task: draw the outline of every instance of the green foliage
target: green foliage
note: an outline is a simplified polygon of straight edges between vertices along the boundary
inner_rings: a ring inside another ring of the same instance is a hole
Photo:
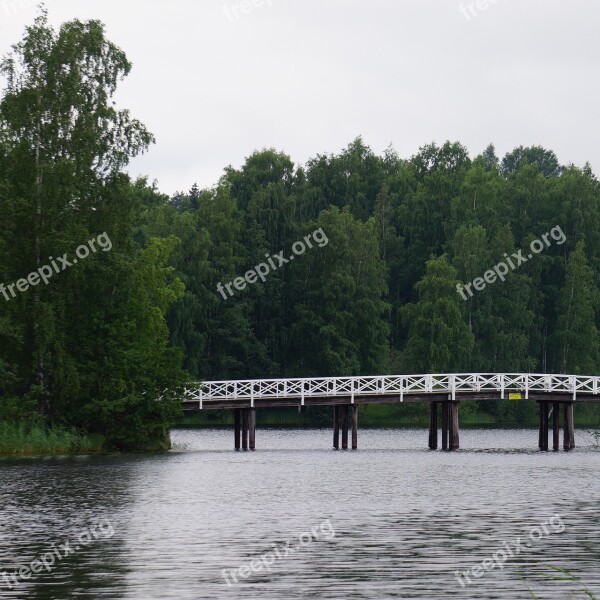
[[[316,375],[357,374],[375,374],[380,370],[387,352],[388,336],[387,318],[389,311],[385,298],[387,291],[385,266],[380,260],[375,219],[371,219],[364,223],[356,219],[348,212],[333,208],[321,213],[318,220],[306,226],[305,233],[320,229],[326,234],[329,243],[321,248],[315,247],[295,264],[294,276],[290,284],[290,301],[294,302],[290,335],[291,347],[290,354],[291,372],[298,375],[308,372]]]
[[[128,449],[148,446],[160,439],[177,414],[178,400],[162,391],[177,389],[186,376],[180,368],[180,351],[169,347],[169,334],[164,317],[169,306],[183,294],[183,286],[167,263],[179,242],[174,236],[136,241],[135,226],[141,218],[135,187],[121,171],[131,157],[143,152],[153,139],[142,124],[114,106],[113,97],[118,83],[132,69],[123,52],[105,38],[102,23],[72,21],[53,31],[44,11],[1,65],[8,84],[0,103],[0,207],[3,217],[0,228],[0,282],[15,282],[66,253],[73,260],[75,249],[104,233],[110,244],[54,276],[47,286],[40,284],[0,305],[0,397],[11,419],[32,419],[32,412],[41,414],[46,420],[103,434],[109,446]]]
[[[596,369],[600,355],[600,343],[599,334],[595,321],[598,305],[598,289],[596,288],[594,274],[587,262],[584,242],[578,242],[574,251],[570,254],[567,266],[565,283],[561,291],[559,303],[559,313],[556,331],[554,335],[555,367],[560,372],[578,374],[588,374]]]
[[[428,261],[424,277],[414,286],[420,298],[417,303],[406,305],[401,311],[409,329],[405,352],[405,363],[409,372],[422,373],[445,373],[460,372],[466,369],[473,345],[474,339],[462,317],[460,304],[461,300],[456,291],[457,284],[456,271],[448,262],[446,254]]]
[[[60,427],[47,427],[40,423],[0,422],[0,455],[30,455],[53,454],[87,453],[100,451],[103,447],[103,437],[85,434],[73,429],[67,429]]]
[[[53,30],[43,11],[0,67],[7,83],[0,107],[0,282],[12,283],[105,232],[111,239],[111,251],[99,251],[43,284],[6,301],[0,295],[0,411],[12,423],[75,427],[104,436],[107,447],[129,450],[166,447],[168,427],[179,414],[179,397],[184,380],[450,371],[561,371],[596,374],[600,367],[597,290],[600,271],[600,185],[589,167],[560,166],[552,150],[519,147],[499,160],[492,145],[474,159],[460,143],[428,144],[410,159],[401,159],[391,147],[378,156],[359,136],[337,155],[317,155],[301,167],[277,149],[257,150],[237,169],[229,166],[214,187],[165,196],[144,179],[133,182],[122,172],[131,157],[145,151],[154,139],[143,125],[113,103],[118,84],[132,69],[123,51],[106,39],[102,23],[73,21]],[[564,243],[551,242],[539,255],[464,301],[455,286],[470,282],[521,249],[527,256],[530,243],[559,225],[567,236]],[[229,298],[217,290],[280,253],[290,258],[292,245],[318,230],[327,238]],[[518,403],[489,403],[466,409],[469,419],[529,419],[528,408]],[[410,408],[410,419],[422,419],[421,407]]]
[[[535,146],[526,148],[520,146],[505,156],[502,162],[502,170],[506,175],[516,171],[525,164],[529,164],[533,165],[546,177],[558,177],[561,173],[562,169],[554,152],[545,149],[539,146]]]

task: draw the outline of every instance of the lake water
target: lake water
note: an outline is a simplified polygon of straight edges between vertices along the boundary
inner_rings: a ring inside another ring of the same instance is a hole
[[[577,449],[570,453],[537,452],[537,430],[461,430],[461,450],[452,454],[427,451],[427,430],[359,430],[359,451],[331,451],[331,431],[323,430],[257,430],[257,452],[232,452],[233,432],[222,430],[175,430],[172,437],[177,449],[167,454],[0,460],[0,598],[57,599],[77,598],[194,599],[314,599],[455,598],[465,599],[590,598],[585,589],[600,597],[600,455],[591,432],[576,431]],[[21,566],[26,567],[18,584],[7,575]],[[34,561],[43,556],[48,567]]]

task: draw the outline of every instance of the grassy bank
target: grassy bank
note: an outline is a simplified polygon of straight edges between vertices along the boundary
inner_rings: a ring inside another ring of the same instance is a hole
[[[0,422],[0,455],[9,456],[22,456],[48,454],[65,454],[99,452],[102,448],[104,440],[101,436],[84,434],[76,431],[55,426],[47,427],[36,424],[12,423]]]

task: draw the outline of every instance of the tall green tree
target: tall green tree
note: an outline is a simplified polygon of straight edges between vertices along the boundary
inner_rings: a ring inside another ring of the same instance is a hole
[[[565,282],[560,294],[558,323],[554,337],[555,357],[554,362],[557,372],[579,374],[595,374],[600,364],[600,338],[596,323],[596,317],[598,306],[598,291],[595,284],[594,275],[586,259],[584,242],[578,242],[576,248],[569,256]]]
[[[163,435],[176,404],[174,398],[162,392],[168,387],[174,390],[182,379],[178,356],[169,347],[164,314],[168,305],[183,291],[166,264],[176,242],[155,241],[142,248],[133,239],[133,225],[138,218],[138,207],[129,178],[122,173],[130,158],[146,150],[154,137],[125,110],[116,109],[113,100],[119,82],[132,68],[123,51],[106,39],[103,25],[97,21],[70,21],[55,31],[49,24],[44,10],[1,64],[8,84],[0,101],[0,167],[2,223],[0,227],[0,246],[6,249],[2,281],[17,281],[59,256],[73,256],[76,248],[101,235],[111,243],[52,278],[48,285],[38,285],[9,302],[10,327],[1,332],[0,361],[15,364],[5,372],[13,381],[0,392],[4,396],[35,397],[42,415],[67,424],[85,425],[104,434],[117,447],[138,447],[152,435]]]
[[[389,306],[385,300],[387,293],[385,268],[379,257],[376,224],[374,218],[364,223],[353,218],[350,212],[333,208],[322,212],[317,221],[306,225],[306,235],[320,229],[326,238],[319,233],[318,239],[326,239],[328,243],[322,242],[294,261],[289,300],[293,305],[293,320],[290,328],[291,362],[291,374],[298,375],[374,374],[382,371],[386,365],[389,329]]]
[[[405,305],[402,312],[408,328],[408,335],[405,351],[405,365],[408,372],[431,373],[458,372],[469,369],[470,355],[474,342],[474,338],[462,316],[460,303],[463,302],[457,294],[457,272],[449,263],[446,254],[439,257],[432,257],[427,263],[425,276],[414,286],[419,298],[417,303]]]
[[[546,177],[557,177],[561,174],[562,169],[554,152],[539,146],[526,147],[520,146],[505,155],[502,161],[502,172],[507,175],[519,170],[525,164],[529,164],[533,166]]]

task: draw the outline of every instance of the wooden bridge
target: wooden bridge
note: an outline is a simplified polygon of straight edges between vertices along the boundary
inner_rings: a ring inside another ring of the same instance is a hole
[[[550,374],[429,374],[421,375],[377,376],[209,381],[187,386],[182,406],[185,411],[225,409],[234,409],[234,449],[255,450],[256,409],[274,407],[333,406],[333,447],[339,450],[341,433],[341,449],[348,449],[348,437],[351,430],[351,448],[358,449],[358,405],[374,403],[400,403],[427,402],[430,407],[429,448],[436,451],[439,441],[438,418],[441,412],[441,445],[443,450],[455,450],[459,448],[459,405],[461,400],[517,400],[534,401],[539,404],[539,450],[549,450],[549,431],[552,430],[552,446],[555,451],[560,449],[560,408],[564,411],[563,424],[564,432],[563,449],[568,450],[574,449],[574,404],[578,402],[600,402],[600,377]]]

